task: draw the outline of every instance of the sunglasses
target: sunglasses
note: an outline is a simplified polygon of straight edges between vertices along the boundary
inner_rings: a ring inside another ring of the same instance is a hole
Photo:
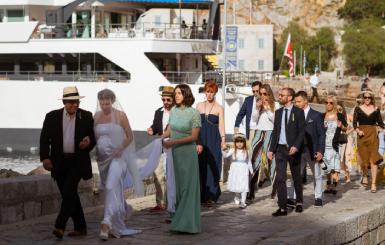
[[[64,100],[64,103],[74,104],[78,104],[81,102],[78,100]]]
[[[369,96],[365,96],[362,98],[367,99],[373,99]]]
[[[170,102],[173,100],[170,98],[162,98],[162,101],[165,102]]]
[[[280,94],[277,96],[281,97],[285,97],[289,95],[281,94]]]
[[[325,102],[325,104],[328,104],[333,105],[335,103],[333,102]]]
[[[252,90],[253,93],[259,93],[259,90]]]
[[[259,94],[265,96],[269,95],[265,92],[266,93],[261,93]]]

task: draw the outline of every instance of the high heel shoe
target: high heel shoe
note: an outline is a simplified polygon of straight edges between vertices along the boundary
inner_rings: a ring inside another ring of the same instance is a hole
[[[376,184],[372,184],[371,187],[371,193],[376,193]]]
[[[367,176],[363,176],[361,179],[361,184],[363,187],[367,187],[368,185],[368,180]]]

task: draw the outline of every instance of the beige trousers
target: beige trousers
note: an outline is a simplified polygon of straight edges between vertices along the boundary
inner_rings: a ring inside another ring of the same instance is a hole
[[[160,160],[158,166],[155,170],[153,177],[154,179],[154,183],[156,191],[156,201],[157,205],[162,206],[166,206],[166,180],[164,170],[164,163],[165,157],[163,153],[160,158]]]

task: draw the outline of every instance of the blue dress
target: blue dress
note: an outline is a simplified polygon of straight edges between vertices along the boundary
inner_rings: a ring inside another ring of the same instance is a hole
[[[200,144],[203,145],[203,152],[199,156],[200,181],[201,189],[201,202],[204,203],[208,201],[217,201],[221,193],[219,182],[221,177],[222,165],[221,137],[219,130],[219,116],[211,114],[206,115],[201,113],[201,122],[202,126],[200,132]]]

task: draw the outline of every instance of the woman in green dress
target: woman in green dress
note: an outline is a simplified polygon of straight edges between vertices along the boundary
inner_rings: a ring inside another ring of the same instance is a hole
[[[194,98],[188,85],[184,84],[179,84],[174,90],[174,99],[176,106],[170,112],[169,124],[166,131],[163,135],[163,138],[171,138],[168,140],[164,140],[163,144],[165,148],[172,148],[176,190],[176,209],[172,219],[170,230],[178,232],[195,233],[201,233],[200,200],[199,167],[198,156],[195,143],[198,137],[201,124],[200,114],[197,110],[191,107],[194,102]]]

